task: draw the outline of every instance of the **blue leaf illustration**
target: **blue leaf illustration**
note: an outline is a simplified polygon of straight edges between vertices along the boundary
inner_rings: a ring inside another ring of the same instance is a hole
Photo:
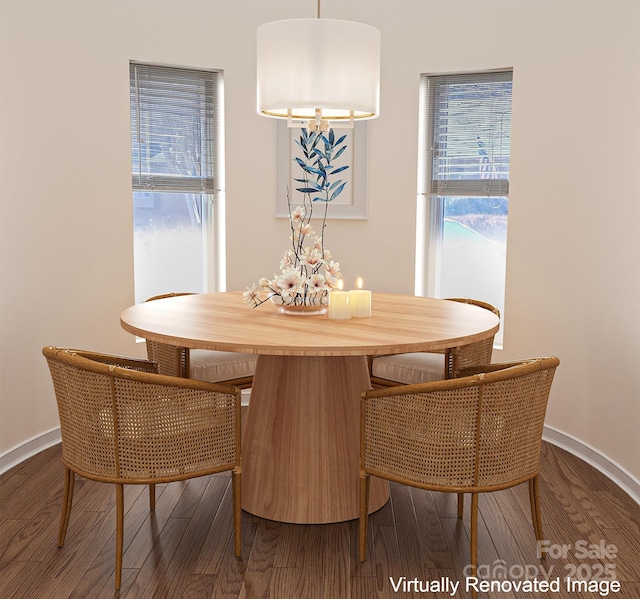
[[[331,174],[334,175],[345,170],[349,168],[349,165],[345,165],[340,167],[339,167],[334,170],[333,170]]]
[[[347,182],[343,182],[332,194],[329,199],[329,201],[331,201],[337,197],[343,190]]]
[[[326,173],[321,170],[312,167],[305,164],[302,165],[302,168],[307,172],[312,173],[324,178],[326,177]]]
[[[334,157],[334,160],[338,158],[347,148],[347,146],[342,146],[344,147],[340,148]]]
[[[313,148],[313,153],[328,162],[328,158],[327,158],[326,154],[317,148]]]

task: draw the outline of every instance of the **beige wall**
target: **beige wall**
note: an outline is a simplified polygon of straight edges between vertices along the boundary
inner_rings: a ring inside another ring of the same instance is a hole
[[[326,240],[348,277],[363,276],[373,290],[412,293],[414,272],[418,83],[420,74],[511,66],[514,70],[511,198],[510,202],[505,344],[497,359],[557,354],[561,360],[546,423],[594,448],[640,479],[640,234],[640,93],[639,4],[634,0],[515,0],[434,2],[429,0],[323,0],[323,16],[365,21],[382,29],[382,117],[369,125],[368,221],[331,221]],[[158,1],[0,0],[0,116],[1,270],[0,454],[58,425],[49,374],[39,352],[45,343],[140,355],[144,349],[119,328],[119,312],[133,302],[132,243],[129,160],[128,60],[224,69],[226,91],[228,289],[242,288],[275,270],[287,239],[286,223],[274,220],[274,124],[255,115],[255,27],[280,18],[315,16],[315,3],[310,0],[237,1],[209,0]]]

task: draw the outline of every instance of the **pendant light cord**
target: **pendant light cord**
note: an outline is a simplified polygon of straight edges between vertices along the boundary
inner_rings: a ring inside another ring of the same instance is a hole
[[[318,0],[317,3],[317,18],[320,19],[320,8],[321,0]]]

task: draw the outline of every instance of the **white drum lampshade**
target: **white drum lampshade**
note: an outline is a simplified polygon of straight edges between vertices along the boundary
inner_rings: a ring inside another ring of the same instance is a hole
[[[260,26],[257,31],[257,109],[259,114],[270,117],[309,120],[318,117],[317,109],[321,110],[320,117],[324,120],[370,119],[379,116],[380,76],[380,31],[372,26],[350,21],[314,18],[276,21]]]

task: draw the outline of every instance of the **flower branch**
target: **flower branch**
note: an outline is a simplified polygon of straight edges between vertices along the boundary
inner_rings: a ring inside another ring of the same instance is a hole
[[[255,307],[269,300],[286,305],[323,305],[327,303],[330,291],[338,287],[341,276],[339,263],[334,261],[330,251],[325,248],[324,241],[328,204],[342,193],[348,181],[334,177],[350,167],[346,165],[336,165],[335,162],[347,148],[345,134],[337,138],[331,128],[328,132],[309,132],[304,127],[296,143],[302,151],[303,158],[295,156],[294,161],[302,170],[302,176],[293,180],[302,185],[295,190],[303,195],[303,202],[293,210],[288,189],[287,196],[291,234],[291,247],[286,250],[280,262],[280,275],[274,274],[273,279],[261,278],[258,284],[247,288],[243,295],[245,303]],[[315,202],[324,203],[320,234],[314,230],[311,223]]]

